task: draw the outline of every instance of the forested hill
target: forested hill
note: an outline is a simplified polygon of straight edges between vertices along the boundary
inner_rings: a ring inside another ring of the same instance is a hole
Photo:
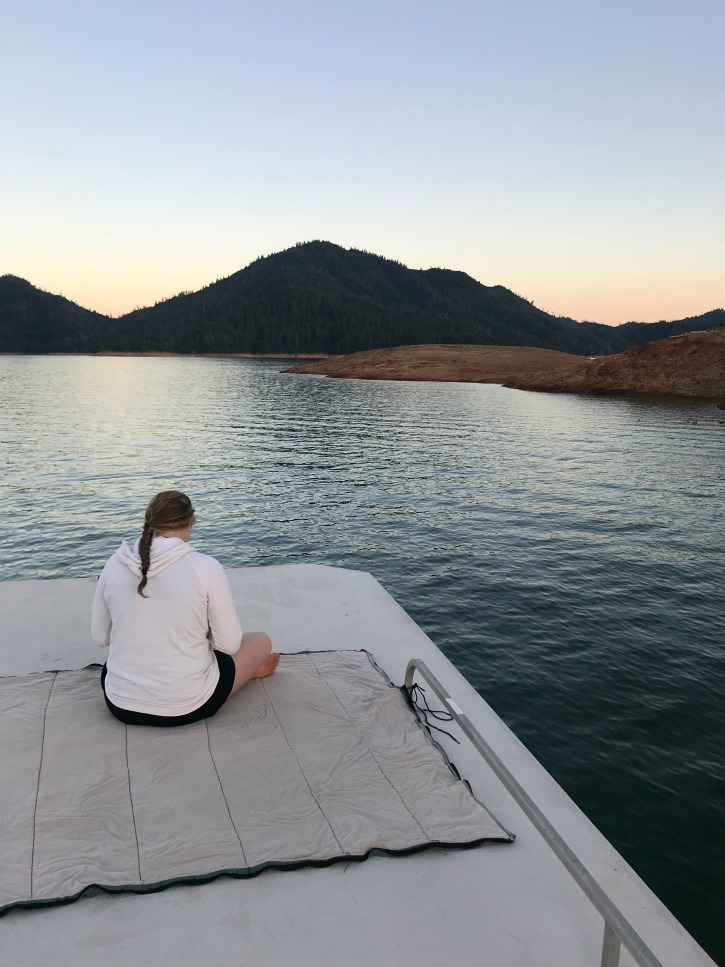
[[[121,319],[119,337],[126,343],[130,336],[134,348],[156,348],[185,352],[195,351],[306,352],[341,353],[367,348],[426,343],[507,343],[561,348],[562,340],[570,347],[582,340],[580,351],[585,353],[589,337],[576,322],[553,318],[503,287],[485,287],[464,273],[442,269],[412,270],[397,262],[357,250],[347,250],[327,242],[311,242],[259,260],[239,272],[196,293],[178,296],[148,309],[137,310]]]
[[[725,311],[717,310],[705,317],[672,323],[634,323],[613,327],[552,316],[501,286],[486,287],[462,272],[441,269],[411,270],[399,263],[362,251],[344,249],[331,243],[318,241],[298,245],[281,253],[258,259],[246,268],[195,293],[186,293],[114,320],[88,311],[70,302],[33,288],[29,283],[11,276],[0,277],[0,352],[90,352],[102,350],[193,352],[294,352],[345,353],[363,349],[413,344],[464,343],[533,346],[581,354],[611,353],[676,332],[705,328],[725,319]]]
[[[38,353],[49,352],[92,352],[98,349],[106,337],[111,320],[104,315],[87,310],[60,296],[51,294],[36,288],[26,281],[10,275],[0,276],[0,352]]]

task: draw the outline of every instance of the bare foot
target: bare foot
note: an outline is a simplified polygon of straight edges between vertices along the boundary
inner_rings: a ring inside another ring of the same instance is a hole
[[[272,652],[258,668],[255,673],[251,676],[250,680],[258,679],[270,676],[275,672],[280,660],[280,654]]]

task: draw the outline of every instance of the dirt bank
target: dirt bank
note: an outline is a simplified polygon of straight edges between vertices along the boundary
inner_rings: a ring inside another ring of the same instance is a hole
[[[491,383],[503,383],[520,374],[552,369],[581,361],[582,357],[552,350],[521,347],[466,345],[423,345],[379,349],[338,356],[331,356],[318,362],[300,364],[284,371],[289,373],[326,375],[331,377],[376,380],[445,381]]]
[[[615,392],[657,393],[725,400],[725,326],[714,329],[675,336],[632,348],[620,354],[583,360],[554,372],[522,374],[511,378],[505,385],[515,388],[548,392],[570,392],[574,393]]]

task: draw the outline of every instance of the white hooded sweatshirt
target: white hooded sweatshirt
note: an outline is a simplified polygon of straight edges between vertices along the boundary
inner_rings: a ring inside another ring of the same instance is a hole
[[[124,542],[105,565],[97,584],[92,613],[92,637],[97,644],[110,647],[105,684],[106,695],[113,704],[125,710],[168,716],[184,715],[201,707],[213,693],[220,677],[213,648],[232,655],[239,650],[242,634],[227,577],[221,565],[213,558],[195,551],[190,544],[178,538],[154,537],[151,545],[150,564],[144,599],[136,591],[142,572],[137,542]]]

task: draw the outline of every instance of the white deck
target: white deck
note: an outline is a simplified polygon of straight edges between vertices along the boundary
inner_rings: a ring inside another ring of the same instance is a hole
[[[97,963],[109,967],[252,967],[388,967],[599,967],[603,922],[577,885],[465,738],[459,748],[443,736],[441,740],[477,795],[518,838],[514,844],[444,854],[433,851],[401,858],[374,857],[363,863],[289,872],[269,871],[252,880],[220,879],[204,886],[171,888],[159,894],[100,896],[49,909],[11,912],[0,920],[0,962],[17,967],[77,967]],[[268,630],[279,651],[367,647],[395,683],[402,683],[406,664],[412,656],[423,659],[637,930],[665,967],[715,965],[424,633],[368,573],[312,565],[236,569],[228,572],[244,628]],[[88,625],[94,580],[0,582],[0,674],[13,675],[55,668],[81,667],[104,656],[89,640]],[[621,964],[629,967],[631,960],[623,950]]]

